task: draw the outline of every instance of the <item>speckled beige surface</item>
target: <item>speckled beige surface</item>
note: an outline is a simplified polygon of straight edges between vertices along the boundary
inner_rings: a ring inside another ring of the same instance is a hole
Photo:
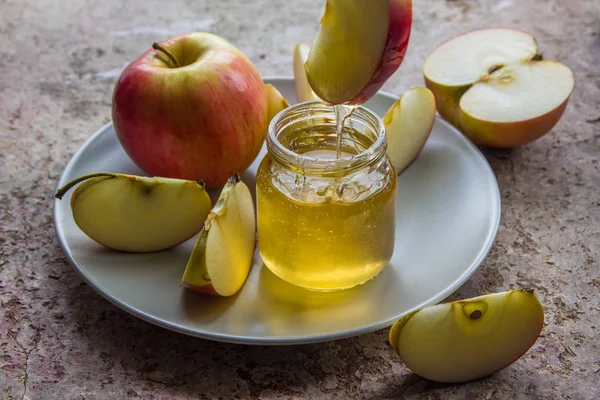
[[[498,239],[487,261],[452,298],[459,298],[524,286],[535,288],[546,310],[546,324],[538,342],[521,360],[489,378],[463,385],[440,385],[419,378],[404,367],[387,343],[388,330],[330,343],[289,347],[253,347],[215,343],[179,335],[144,322],[111,305],[83,282],[67,262],[55,236],[52,215],[53,193],[57,180],[70,157],[91,134],[109,120],[111,91],[120,69],[156,41],[191,30],[210,30],[232,41],[254,61],[263,75],[292,75],[291,50],[295,43],[312,41],[322,9],[323,0],[270,0],[84,1],[0,0],[0,399],[242,398],[381,399],[404,398],[459,399],[600,398],[600,168],[600,1],[592,0],[453,0],[414,0],[414,28],[405,63],[384,88],[397,94],[416,84],[422,84],[420,68],[426,55],[437,43],[458,33],[484,26],[515,26],[535,34],[546,58],[562,60],[574,70],[577,83],[567,113],[550,135],[514,151],[486,151],[486,155],[497,176],[502,194],[503,214]]]

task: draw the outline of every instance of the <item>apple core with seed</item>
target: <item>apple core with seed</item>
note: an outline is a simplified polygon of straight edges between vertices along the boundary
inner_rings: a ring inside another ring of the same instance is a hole
[[[407,315],[396,322],[390,331],[390,342],[407,367],[420,376],[435,381],[453,383],[469,381],[483,377],[502,369],[518,359],[535,343],[543,327],[544,321],[544,313],[542,307],[532,290],[513,290],[427,307]]]
[[[537,43],[533,36],[515,29],[494,28],[473,31],[456,37],[442,44],[432,52],[426,60],[423,69],[426,85],[435,95],[438,112],[477,144],[492,147],[513,147],[532,142],[550,131],[562,116],[574,86],[574,78],[569,68],[560,62],[544,60],[539,52]]]

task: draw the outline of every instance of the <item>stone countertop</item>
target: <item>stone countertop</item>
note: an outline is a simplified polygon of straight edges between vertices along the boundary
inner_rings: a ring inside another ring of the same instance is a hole
[[[86,285],[70,266],[56,239],[53,221],[53,194],[59,177],[71,156],[98,128],[109,121],[112,88],[122,67],[147,49],[151,43],[188,31],[207,30],[229,39],[255,62],[262,75],[292,75],[291,53],[294,43],[312,41],[322,10],[323,0],[259,0],[89,1],[7,0],[0,2],[0,338],[0,397],[5,399],[244,398],[276,399],[289,398],[383,399],[402,398],[498,399],[503,398],[600,398],[600,197],[600,1],[587,0],[452,0],[415,0],[413,34],[404,64],[383,89],[399,94],[422,81],[421,67],[427,53],[440,42],[460,32],[487,26],[519,27],[535,35],[546,58],[561,60],[573,69],[577,83],[565,115],[552,132],[536,142],[512,151],[484,151],[499,181],[503,206],[502,221],[496,244],[482,266],[452,298],[461,298],[526,286],[534,288],[546,311],[545,327],[535,346],[519,361],[488,378],[462,385],[441,385],[421,379],[404,367],[387,343],[388,330],[323,344],[282,347],[257,347],[219,343],[187,337],[144,322],[115,307]]]

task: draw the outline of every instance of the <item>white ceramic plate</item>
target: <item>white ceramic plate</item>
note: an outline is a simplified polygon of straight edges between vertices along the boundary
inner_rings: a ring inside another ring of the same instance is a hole
[[[192,336],[221,341],[252,344],[296,344],[332,340],[366,333],[390,326],[402,315],[412,310],[441,301],[461,286],[479,266],[492,246],[500,220],[500,196],[494,174],[482,154],[460,132],[438,117],[426,146],[416,161],[399,177],[395,252],[390,264],[376,279],[352,290],[330,293],[314,293],[297,288],[278,279],[264,266],[257,252],[250,276],[240,292],[231,298],[218,298],[196,294],[180,287],[180,280],[196,238],[170,250],[149,254],[130,254],[111,251],[95,243],[80,231],[74,222],[69,205],[70,194],[61,201],[55,200],[55,223],[60,242],[74,268],[89,285],[111,302],[134,315],[157,325]],[[70,160],[60,180],[59,186],[84,174],[101,171],[143,174],[129,159],[116,138],[112,125],[108,124],[94,134]],[[382,116],[398,97],[380,92],[366,105]],[[293,78],[266,78],[265,82],[274,84],[289,101],[295,100]],[[253,188],[255,173],[265,148],[242,178]]]

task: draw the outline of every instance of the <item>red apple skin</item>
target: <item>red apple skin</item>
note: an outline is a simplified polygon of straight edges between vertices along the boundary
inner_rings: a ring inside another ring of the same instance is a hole
[[[540,116],[527,120],[515,122],[497,122],[483,121],[475,118],[460,110],[461,126],[464,134],[472,140],[476,145],[484,147],[505,148],[513,148],[533,142],[548,133],[558,122],[561,118],[567,106],[570,95],[560,106]]]
[[[208,188],[220,187],[235,173],[244,171],[255,159],[266,136],[268,124],[267,115],[267,96],[262,79],[254,66],[243,54],[227,41],[209,33],[192,33],[175,37],[160,43],[179,59],[183,67],[171,68],[168,58],[161,52],[153,49],[149,50],[125,68],[117,82],[113,93],[112,116],[116,134],[126,152],[136,165],[149,175],[194,180],[204,180]]]
[[[408,47],[410,37],[412,22],[412,0],[390,0],[390,16],[388,37],[380,63],[373,76],[363,90],[351,100],[346,105],[358,105],[363,104],[375,95],[392,74],[396,72],[403,60]]]
[[[193,285],[186,282],[181,282],[181,286],[187,289],[197,292],[210,295],[219,296],[221,295],[215,290],[215,289],[213,285],[209,283],[205,285],[200,286],[196,285]]]
[[[446,120],[456,127],[460,129],[460,99],[464,94],[473,84],[469,84],[460,86],[445,87],[434,82],[429,79],[424,75],[425,86],[433,92],[435,98],[436,108],[439,114]]]

